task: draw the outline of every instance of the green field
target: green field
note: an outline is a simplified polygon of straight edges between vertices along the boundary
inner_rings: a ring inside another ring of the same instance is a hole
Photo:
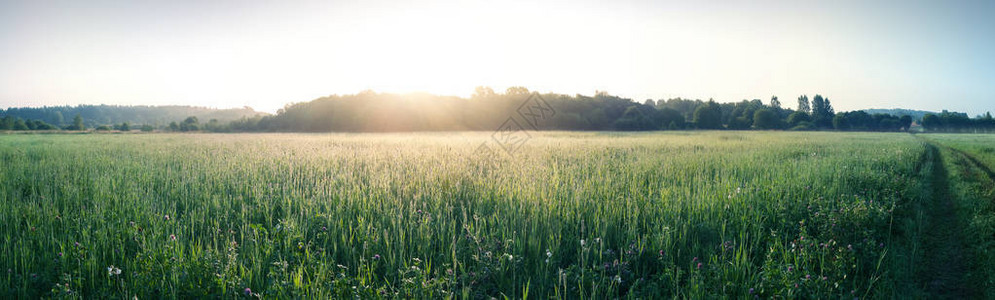
[[[536,132],[514,155],[481,155],[475,150],[491,133],[349,134],[142,134],[0,135],[0,278],[3,298],[67,297],[72,298],[249,298],[584,298],[845,298],[974,297],[993,294],[995,283],[995,213],[991,167],[995,167],[995,137],[988,135],[913,135],[900,133],[726,132],[645,133]]]

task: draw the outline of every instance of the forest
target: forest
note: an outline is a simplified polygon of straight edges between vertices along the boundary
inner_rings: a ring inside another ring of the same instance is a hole
[[[776,95],[765,103],[759,99],[720,103],[712,99],[706,101],[677,98],[656,100],[648,99],[641,103],[604,92],[596,92],[593,96],[533,93],[522,87],[512,87],[501,93],[486,87],[478,87],[470,98],[434,95],[425,93],[396,94],[367,91],[350,95],[333,95],[306,102],[288,104],[274,115],[256,112],[250,108],[220,110],[194,107],[106,106],[11,108],[0,112],[0,130],[83,130],[87,129],[128,131],[139,128],[144,131],[271,132],[394,132],[417,131],[484,131],[493,130],[531,108],[524,105],[538,105],[544,115],[543,123],[528,129],[544,130],[595,131],[710,130],[819,130],[892,132],[924,129],[931,132],[995,132],[995,122],[990,113],[972,118],[964,113],[949,112],[933,113],[896,109],[891,113],[869,113],[863,110],[836,113],[828,97],[817,94],[810,99],[807,95],[797,96],[795,109],[784,107]]]
[[[245,117],[267,115],[248,107],[227,109],[173,105],[169,106],[132,106],[110,105],[78,105],[73,106],[15,107],[0,110],[0,130],[48,130],[55,129],[80,130],[75,128],[97,128],[103,125],[110,127],[119,126],[124,123],[150,126],[154,128],[165,128],[171,121],[179,121],[192,116],[204,120],[216,119],[220,122],[227,122]],[[82,126],[75,124],[74,116],[79,116],[83,121]],[[142,126],[136,126],[136,130]]]

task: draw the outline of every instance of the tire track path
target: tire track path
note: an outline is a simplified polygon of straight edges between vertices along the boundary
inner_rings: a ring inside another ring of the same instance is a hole
[[[925,291],[933,298],[945,298],[954,299],[973,298],[977,296],[968,283],[967,276],[970,270],[968,260],[969,253],[962,243],[962,237],[963,227],[957,214],[957,209],[954,197],[950,190],[949,175],[944,163],[944,158],[939,148],[931,143],[927,143],[929,154],[932,158],[932,171],[930,175],[931,190],[930,201],[926,206],[929,223],[929,229],[925,236],[924,247],[925,247],[924,260],[925,265],[918,277],[923,281]]]

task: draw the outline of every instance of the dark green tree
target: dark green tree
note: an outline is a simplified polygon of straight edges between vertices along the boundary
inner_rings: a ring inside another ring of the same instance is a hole
[[[627,108],[621,117],[614,123],[614,128],[618,130],[630,131],[641,130],[652,130],[657,128],[654,124],[652,119],[646,116],[644,112],[640,108],[640,106],[634,105]]]
[[[13,126],[14,122],[14,118],[13,116],[7,115],[0,119],[0,130],[11,130]]]
[[[193,116],[190,116],[185,119],[179,126],[180,131],[186,132],[191,131],[198,131],[200,128],[199,123],[197,117]]]
[[[694,112],[694,122],[696,127],[702,129],[722,129],[722,111],[720,105],[711,100],[704,105],[698,107]]]
[[[833,123],[832,121],[835,113],[833,108],[828,99],[818,94],[814,96],[812,103],[811,110],[812,121],[818,128],[833,128]]]
[[[913,121],[912,117],[908,115],[904,115],[900,117],[899,122],[900,127],[904,130],[909,130]]]
[[[30,130],[30,128],[28,127],[23,119],[17,118],[14,122],[12,129],[13,130],[17,131]]]
[[[811,121],[809,114],[805,112],[801,111],[796,111],[790,115],[787,119],[787,124],[788,122],[789,127],[796,127],[802,123],[806,123]]]
[[[801,96],[799,96],[798,101],[798,106],[797,111],[802,112],[808,113],[810,110],[809,100],[806,94]]]
[[[69,130],[78,130],[83,131],[81,130],[86,130],[86,127],[84,123],[83,119],[79,113],[78,113],[74,116],[73,120],[73,124],[66,128]]]
[[[759,129],[776,129],[778,124],[778,120],[777,116],[773,111],[766,109],[761,109],[754,112],[753,122],[753,126]]]
[[[848,120],[846,115],[841,113],[842,114],[836,114],[832,120],[833,126],[836,130],[844,131],[845,130],[849,130],[850,128],[849,120]]]

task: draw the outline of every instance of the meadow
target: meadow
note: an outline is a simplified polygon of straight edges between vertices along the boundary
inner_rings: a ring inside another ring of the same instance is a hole
[[[992,244],[991,176],[983,171],[995,164],[992,137],[879,133],[697,131],[644,133],[538,132],[514,153],[480,154],[477,147],[491,138],[491,133],[332,134],[116,134],[0,135],[0,296],[7,298],[482,298],[901,298],[946,295],[969,297],[985,292],[995,279],[986,268],[995,258],[986,252]],[[937,197],[950,200],[949,210],[938,209]],[[940,236],[936,228],[959,235]],[[961,235],[972,244],[953,239]]]

